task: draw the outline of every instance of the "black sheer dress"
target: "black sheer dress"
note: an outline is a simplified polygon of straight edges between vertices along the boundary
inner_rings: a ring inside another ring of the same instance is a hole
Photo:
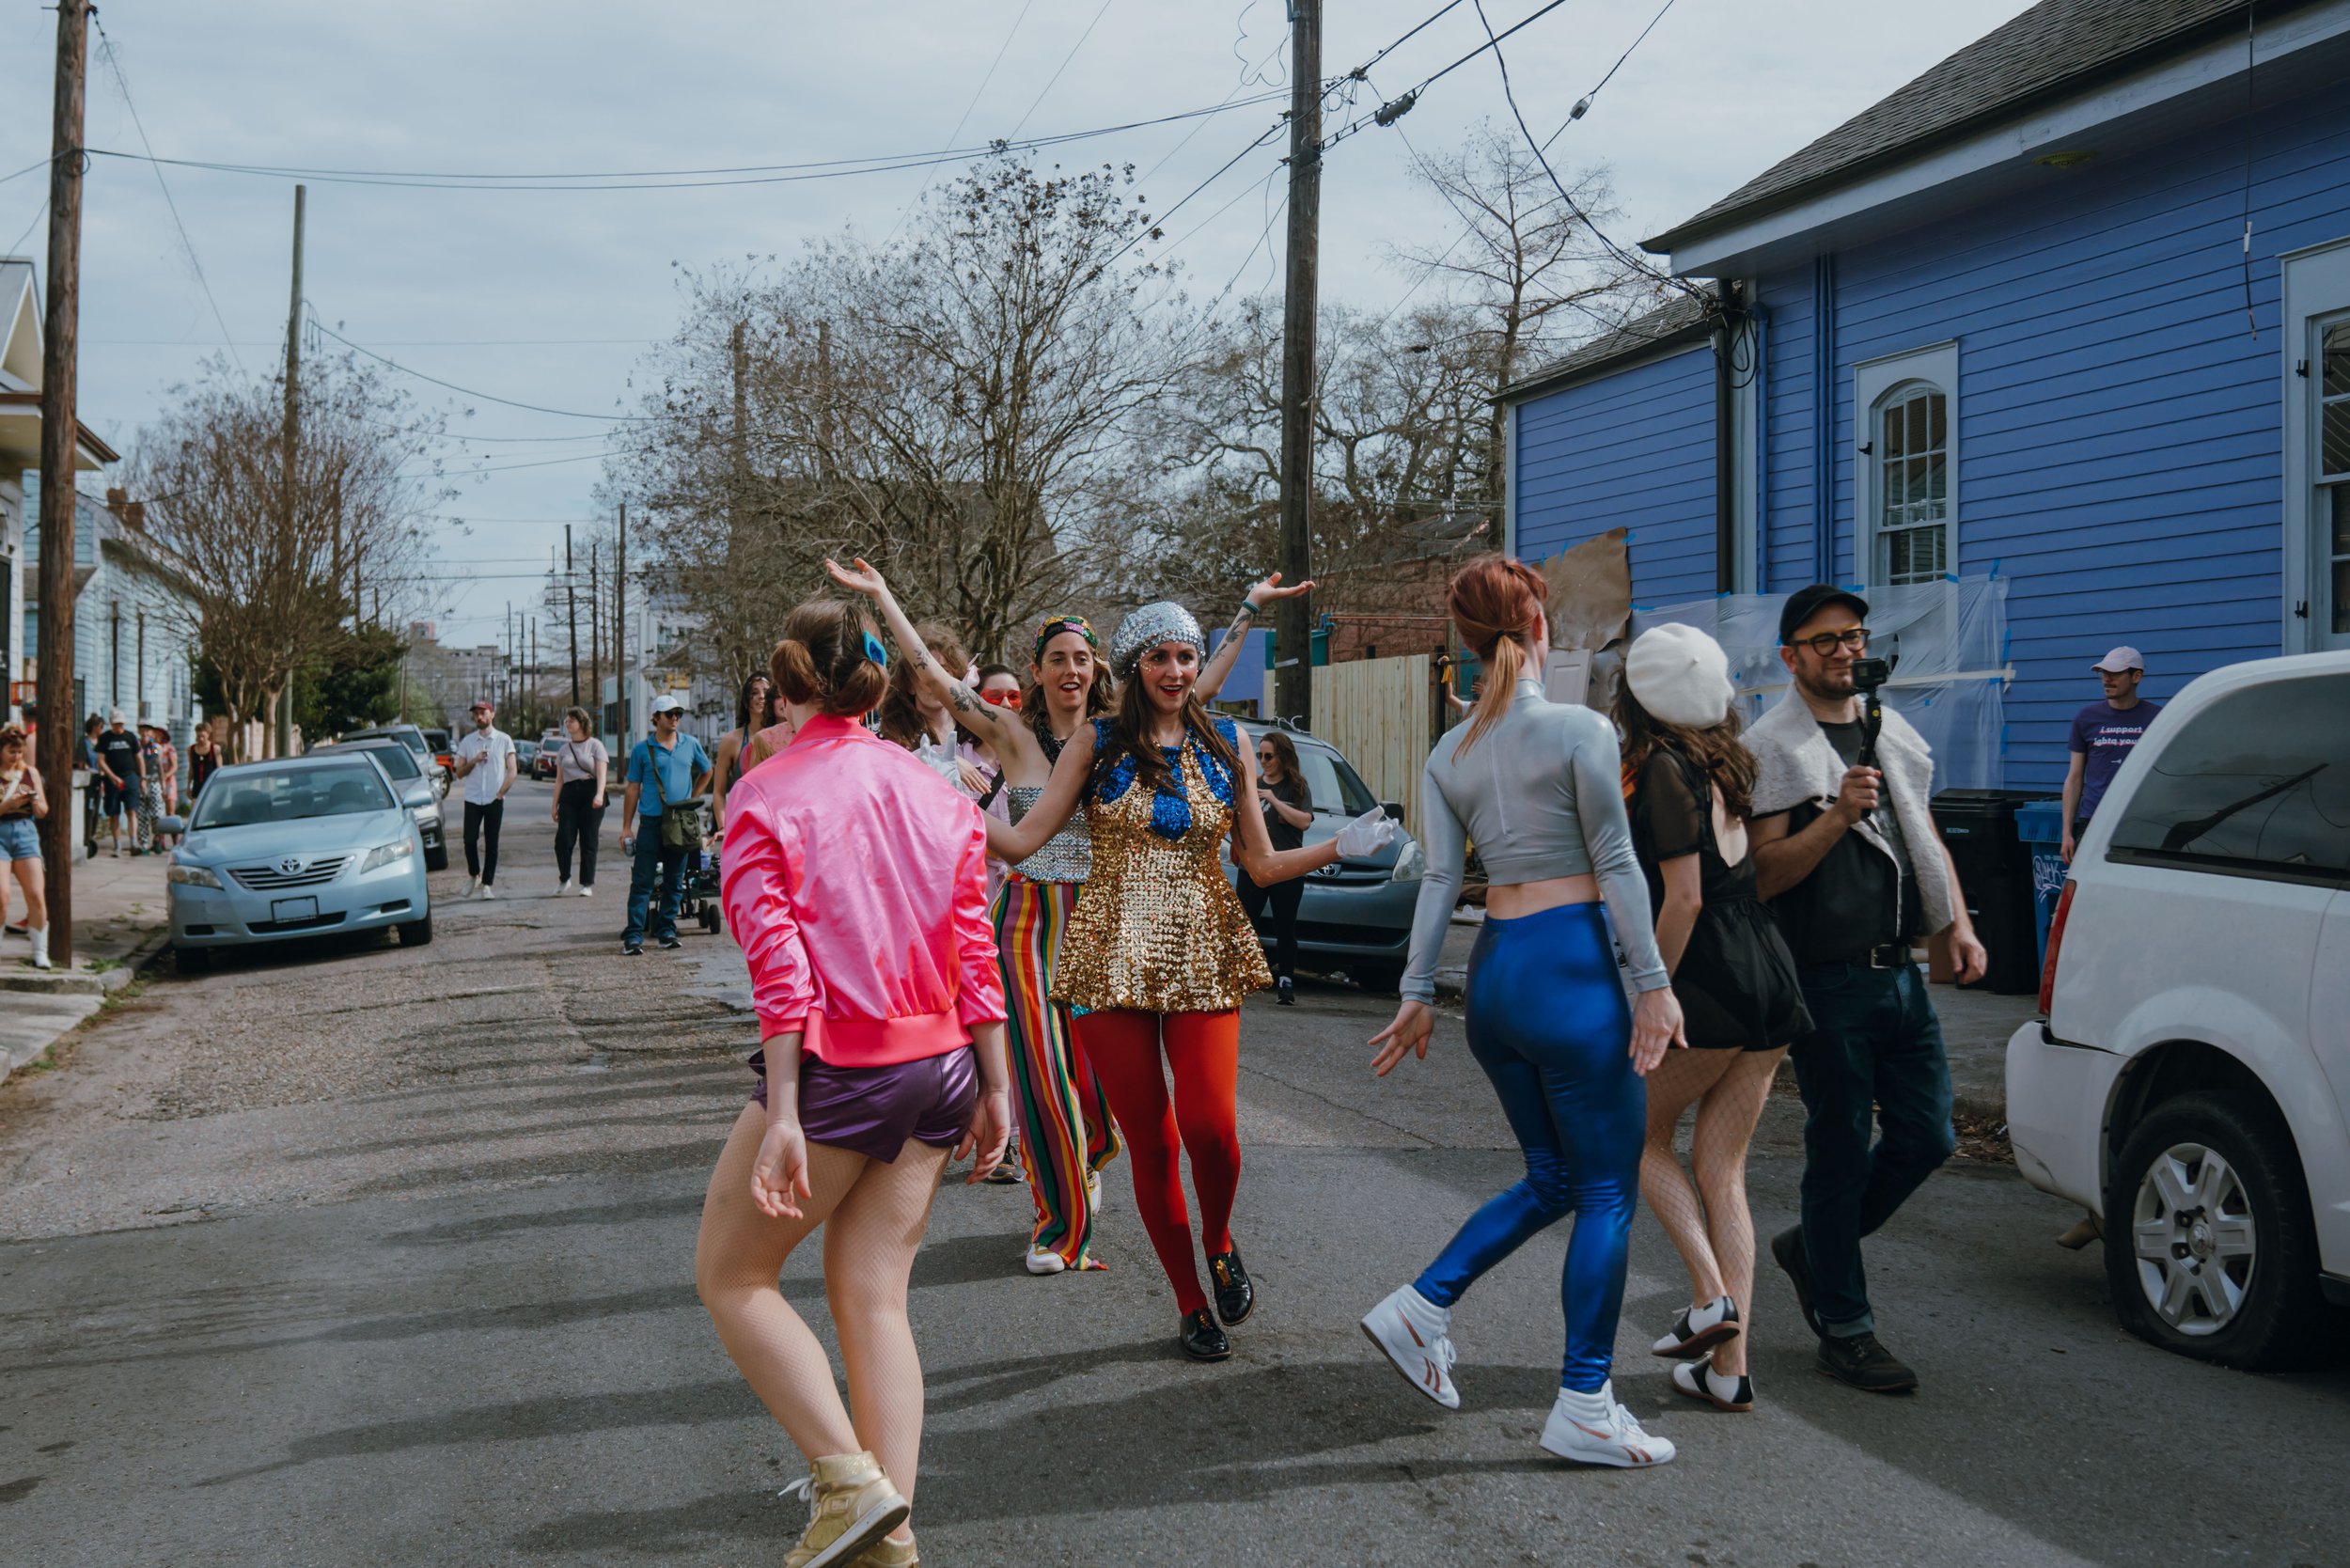
[[[1703,905],[1672,978],[1672,989],[1684,1011],[1686,1036],[1692,1047],[1761,1051],[1786,1045],[1810,1028],[1791,953],[1772,914],[1759,898],[1751,852],[1736,866],[1726,864],[1715,834],[1709,782],[1697,764],[1661,745],[1641,764],[1628,803],[1633,839],[1654,909],[1664,908],[1661,863],[1693,854],[1698,856]]]

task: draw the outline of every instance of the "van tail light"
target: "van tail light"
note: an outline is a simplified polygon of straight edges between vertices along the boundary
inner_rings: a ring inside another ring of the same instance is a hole
[[[2051,1017],[2053,998],[2062,939],[2078,884],[2069,878],[2065,883],[2051,920],[2038,998],[2039,1011],[2044,1018]]]

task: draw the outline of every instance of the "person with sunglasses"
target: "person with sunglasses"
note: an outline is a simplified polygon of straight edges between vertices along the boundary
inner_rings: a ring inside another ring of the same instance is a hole
[[[1807,1117],[1799,1224],[1773,1238],[1772,1256],[1792,1279],[1806,1323],[1819,1338],[1816,1364],[1821,1372],[1863,1391],[1907,1392],[1918,1376],[1877,1340],[1859,1242],[1883,1225],[1955,1149],[1950,1080],[1939,1022],[1911,951],[1915,938],[1945,935],[1959,980],[1980,979],[1988,963],[1966,913],[1957,873],[1930,815],[1934,763],[1929,746],[1897,711],[1886,709],[1873,766],[1861,766],[1862,713],[1852,665],[1869,650],[1868,602],[1851,591],[1818,584],[1791,595],[1779,619],[1780,653],[1794,689],[1747,732],[1757,769],[1750,827],[1759,894],[1770,902],[1792,951],[1810,1027],[1791,1047]]]
[[[1260,803],[1272,849],[1278,852],[1301,848],[1312,816],[1294,745],[1288,735],[1277,729],[1261,734],[1256,744]],[[1297,918],[1304,892],[1304,882],[1294,877],[1261,886],[1242,871],[1237,886],[1242,904],[1253,924],[1270,913],[1275,949],[1276,1001],[1279,1006],[1294,1005],[1293,979],[1297,949]]]

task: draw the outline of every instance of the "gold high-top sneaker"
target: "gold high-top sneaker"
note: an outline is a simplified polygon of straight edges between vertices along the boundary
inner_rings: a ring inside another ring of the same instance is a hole
[[[785,1568],[832,1568],[852,1563],[907,1518],[910,1507],[884,1474],[870,1450],[816,1458],[809,1476],[790,1488],[810,1501],[811,1518],[798,1544],[786,1555]]]

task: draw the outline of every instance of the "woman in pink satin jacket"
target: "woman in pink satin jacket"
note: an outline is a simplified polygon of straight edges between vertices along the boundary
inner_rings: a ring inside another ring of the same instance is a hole
[[[922,1422],[922,1376],[906,1313],[907,1279],[949,1151],[979,1153],[974,1175],[1001,1160],[1010,1122],[1004,1047],[1005,1007],[986,896],[985,834],[979,810],[913,755],[878,738],[857,722],[884,693],[883,649],[848,605],[820,601],[794,610],[770,667],[798,731],[786,750],[744,775],[728,793],[722,884],[728,924],[744,952],[761,1031],[760,1085],[736,1123],[709,1184],[697,1247],[697,1287],[730,1357],[810,1463],[811,1520],[793,1562],[912,1563],[909,1517]],[[854,1419],[843,1405],[824,1349],[776,1288],[791,1249],[823,1225],[826,1291],[842,1349]]]

